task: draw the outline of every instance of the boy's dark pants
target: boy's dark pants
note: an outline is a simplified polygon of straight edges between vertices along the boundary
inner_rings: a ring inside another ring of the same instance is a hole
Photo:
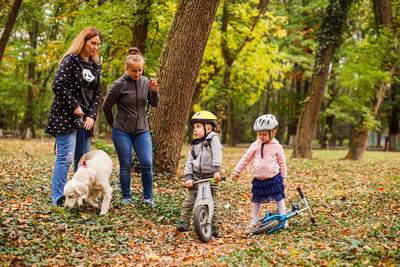
[[[194,188],[188,188],[187,191],[185,199],[183,203],[182,211],[181,212],[180,221],[184,222],[189,228],[190,224],[190,219],[193,212],[194,205],[197,193],[198,185],[199,184],[194,184]],[[211,183],[211,193],[213,198],[214,204],[214,213],[212,219],[212,225],[217,225],[217,195],[218,185],[215,183]]]

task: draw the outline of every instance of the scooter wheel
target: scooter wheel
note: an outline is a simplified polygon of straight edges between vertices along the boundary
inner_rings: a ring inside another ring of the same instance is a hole
[[[257,235],[258,234],[268,233],[270,230],[274,229],[280,225],[280,221],[278,220],[270,220],[272,221],[267,221],[266,223],[259,225],[256,227],[248,231],[247,234]]]
[[[212,236],[212,229],[211,225],[208,221],[209,216],[208,209],[206,206],[202,205],[195,208],[194,213],[194,225],[195,231],[198,237],[202,242],[207,243],[211,240]]]

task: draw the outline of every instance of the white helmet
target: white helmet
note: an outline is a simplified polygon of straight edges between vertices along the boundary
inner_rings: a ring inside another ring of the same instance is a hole
[[[268,130],[272,130],[276,128],[278,126],[278,122],[275,117],[274,115],[270,114],[265,114],[267,115],[263,115],[257,118],[254,124],[254,131]]]

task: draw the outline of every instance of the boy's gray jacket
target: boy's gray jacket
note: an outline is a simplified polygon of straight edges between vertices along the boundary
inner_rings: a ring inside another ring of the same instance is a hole
[[[185,169],[184,174],[186,180],[193,178],[194,173],[211,174],[215,172],[219,172],[221,168],[222,156],[222,146],[219,139],[218,134],[214,132],[210,132],[206,138],[201,142],[197,144],[192,145],[190,150]]]

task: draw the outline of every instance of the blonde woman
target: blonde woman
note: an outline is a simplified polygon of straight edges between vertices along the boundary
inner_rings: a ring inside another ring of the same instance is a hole
[[[99,30],[93,27],[89,27],[82,30],[74,40],[69,48],[62,58],[60,62],[54,78],[52,88],[55,94],[46,129],[46,133],[53,135],[56,139],[57,155],[52,178],[52,191],[51,196],[53,205],[63,206],[64,198],[64,187],[67,181],[67,174],[73,159],[74,161],[74,171],[76,171],[78,163],[82,155],[90,150],[90,139],[93,134],[93,128],[97,113],[100,96],[100,70],[98,50],[101,40],[101,34]]]
[[[142,76],[143,68],[145,63],[144,59],[138,51],[133,54],[128,55],[125,62],[125,74],[114,82],[109,91],[103,104],[103,110],[108,123],[112,126],[112,139],[118,155],[120,166],[120,172],[119,172],[122,195],[122,204],[126,205],[132,203],[132,198],[130,190],[130,176],[132,153],[132,146],[137,156],[141,167],[141,177],[143,188],[143,196],[142,203],[146,205],[155,206],[152,196],[153,176],[153,159],[152,142],[145,110],[147,103],[156,108],[159,104],[160,98],[156,80]],[[116,103],[117,109],[114,118],[112,108]]]

